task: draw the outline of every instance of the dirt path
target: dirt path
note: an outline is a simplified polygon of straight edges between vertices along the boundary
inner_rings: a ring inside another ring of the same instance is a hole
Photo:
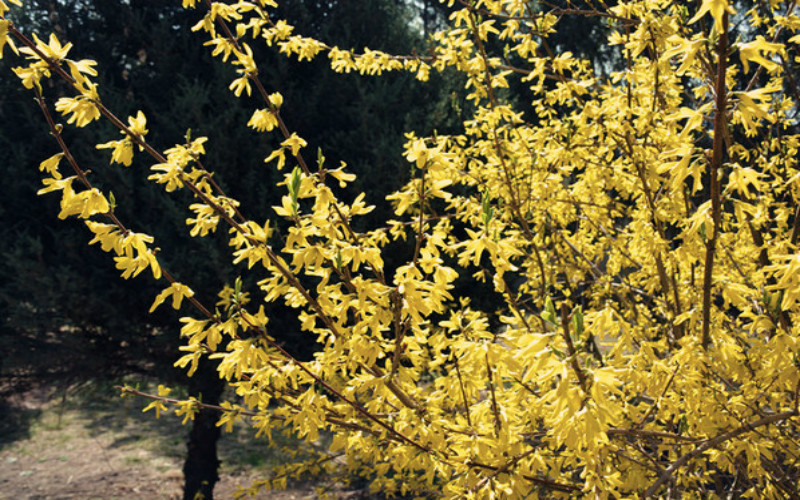
[[[187,431],[177,419],[163,416],[157,421],[153,415],[141,415],[141,402],[126,402],[107,394],[83,396],[75,400],[54,400],[45,393],[29,394],[0,403],[0,500],[172,500],[181,498],[183,439]],[[214,492],[217,500],[232,498],[238,484],[248,484],[268,471],[270,462],[276,458],[262,445],[242,444],[243,435],[224,435],[220,445],[220,454],[224,463],[220,480]],[[259,494],[256,499],[295,500],[315,498],[312,487]]]

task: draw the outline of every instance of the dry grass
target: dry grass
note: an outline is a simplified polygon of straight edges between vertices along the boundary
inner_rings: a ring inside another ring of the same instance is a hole
[[[160,500],[181,499],[182,475],[181,469],[188,427],[182,427],[178,418],[163,415],[157,421],[152,413],[142,414],[141,409],[147,402],[130,398],[120,399],[117,392],[108,386],[87,385],[71,389],[65,397],[50,390],[42,389],[17,396],[0,404],[0,500]],[[265,440],[254,440],[245,428],[222,436],[219,445],[219,454],[223,464],[215,494],[216,499],[231,498],[237,484],[246,484],[269,473],[270,466],[283,460],[280,453],[267,447]],[[313,484],[304,484],[282,493],[273,492],[257,497],[265,499],[314,499]]]

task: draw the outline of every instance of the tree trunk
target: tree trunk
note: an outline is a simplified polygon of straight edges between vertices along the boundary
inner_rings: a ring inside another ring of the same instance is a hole
[[[218,469],[220,462],[217,455],[217,442],[220,436],[220,428],[215,425],[220,415],[215,411],[203,409],[195,417],[189,436],[187,447],[187,455],[183,469],[185,481],[183,500],[213,500],[213,493],[214,487],[219,478]],[[189,382],[189,393],[204,403],[218,405],[225,385],[218,375],[215,365],[204,360]]]

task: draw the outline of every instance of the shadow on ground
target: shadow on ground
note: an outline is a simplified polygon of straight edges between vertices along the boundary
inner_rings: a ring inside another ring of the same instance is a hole
[[[16,441],[30,438],[31,434],[31,425],[38,420],[42,413],[41,409],[22,407],[9,397],[0,400],[0,450]]]
[[[181,419],[163,411],[160,420],[152,412],[142,413],[142,408],[150,402],[142,398],[121,398],[112,383],[74,385],[66,392],[53,388],[43,391],[21,394],[0,401],[0,500],[83,500],[97,498],[120,500],[178,500],[182,495],[182,464],[185,454],[185,441],[189,428],[181,425]],[[215,489],[215,498],[232,498],[237,485],[248,486],[255,480],[266,478],[275,465],[289,461],[288,455],[267,446],[267,439],[255,439],[249,429],[237,425],[232,434],[223,434],[219,444],[221,481]],[[315,498],[312,487],[324,484],[328,487],[339,488],[326,482],[325,478],[316,478],[310,483],[294,483],[288,492],[260,492],[255,499],[283,500]],[[297,449],[300,444],[288,437],[275,435],[277,445]],[[157,392],[156,384],[142,382],[139,387],[146,392]]]

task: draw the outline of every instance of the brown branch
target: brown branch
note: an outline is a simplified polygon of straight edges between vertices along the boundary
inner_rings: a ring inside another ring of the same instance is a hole
[[[671,479],[672,475],[680,468],[699,455],[710,449],[718,446],[728,441],[741,435],[755,430],[760,427],[774,423],[783,421],[798,415],[797,410],[791,410],[766,416],[753,422],[745,424],[738,428],[722,434],[708,440],[690,452],[684,455],[675,461],[666,469],[661,474],[656,482],[652,484],[644,494],[645,499],[653,496],[664,483]]]
[[[643,416],[640,420],[636,427],[640,429],[643,427],[650,415],[654,412],[656,408],[667,392],[675,377],[677,373],[680,368],[680,365],[677,365],[670,376],[667,382],[658,399],[649,407],[647,412]]]
[[[491,481],[499,475],[507,472],[514,467],[521,460],[527,457],[536,451],[537,447],[532,447],[523,453],[515,456],[505,464],[502,466],[494,468],[492,473],[476,483],[470,488],[469,492],[475,492],[479,490],[487,483]]]
[[[547,478],[534,476],[523,474],[522,477],[529,481],[530,481],[539,486],[562,492],[571,493],[580,495],[581,489],[579,486],[560,482]],[[489,470],[498,470],[500,467],[490,465],[475,461],[469,461],[465,464],[471,467],[481,468]]]
[[[485,357],[489,389],[490,389],[491,401],[496,436],[499,436],[502,428],[502,424],[498,405],[496,397],[494,380],[493,379],[493,371],[489,361],[488,352],[486,352]]]
[[[492,128],[492,138],[494,146],[504,177],[510,200],[510,207],[518,221],[527,239],[532,245],[535,258],[541,274],[541,292],[543,298],[546,294],[546,274],[543,260],[540,254],[540,250],[527,221],[521,211],[519,192],[514,190],[513,177],[507,164],[499,136],[497,126]],[[489,70],[492,66],[484,44],[480,36],[474,2],[471,1],[467,6],[470,11],[470,22],[473,39],[486,69],[483,84],[485,86],[490,108],[494,110],[498,105],[498,101],[493,89]]]
[[[400,441],[403,442],[428,454],[432,457],[438,456],[432,449],[418,443],[397,430],[392,426],[371,413],[356,401],[350,399],[329,384],[318,375],[311,371],[305,364],[294,357],[278,343],[270,338],[264,330],[249,322],[245,316],[240,316],[249,326],[253,330],[271,346],[278,351],[288,360],[292,362],[313,379],[317,383],[333,394],[339,399],[351,407],[358,413],[380,426]],[[442,461],[447,461],[443,457]]]
[[[279,272],[305,299],[335,336],[341,336],[331,317],[325,313],[318,301],[312,297],[309,291],[300,283],[298,278],[286,267],[266,242],[259,241],[253,237],[219,205],[184,175],[182,175],[182,181],[190,191],[208,205],[235,230],[244,236],[252,244],[258,246],[263,245],[269,261],[277,268]],[[99,102],[92,101],[101,114],[120,130],[124,132],[135,144],[144,150],[160,163],[166,163],[167,159],[151,146],[145,142],[141,136],[132,132],[118,117]],[[60,65],[57,61],[53,60],[40,51],[32,41],[19,31],[14,28],[10,31],[24,44],[33,50],[57,74],[69,83],[74,86],[76,82]],[[408,395],[404,392],[391,380],[386,380],[386,385],[407,407],[414,409],[419,409],[419,405]],[[219,319],[204,306],[195,297],[186,297],[205,317],[219,323]],[[369,372],[377,377],[384,375],[380,367],[365,368]],[[59,139],[58,130],[50,115],[48,122],[54,134]],[[162,275],[171,283],[178,282],[171,275],[162,268]],[[121,223],[111,214],[120,229],[127,231]],[[85,184],[89,185],[86,176],[82,173],[82,178]],[[82,172],[76,162],[72,166]],[[62,139],[59,143],[66,147]],[[50,112],[44,108],[48,117]],[[378,272],[380,279],[383,275]]]
[[[454,363],[461,391],[467,422],[470,427],[473,425],[471,420],[470,413],[470,406],[469,406],[465,390],[462,376],[457,357]]]
[[[657,272],[666,303],[673,317],[669,319],[670,326],[674,340],[683,337],[683,326],[675,324],[674,319],[681,314],[680,298],[674,269],[670,279],[667,274],[661,249],[657,249],[654,253]],[[664,241],[668,241],[665,230],[657,212],[656,199],[649,184],[642,164],[633,158],[633,147],[629,133],[625,134],[625,144],[628,149],[628,153],[635,166],[639,178],[641,182],[647,205],[651,213],[652,222],[660,238]],[[670,289],[673,293],[672,302],[668,300]]]
[[[656,431],[641,429],[633,429],[611,428],[606,431],[606,433],[609,437],[618,436],[631,436],[639,438],[647,438],[670,439],[678,441],[699,442],[701,439],[668,432]]]
[[[569,357],[569,362],[579,381],[581,387],[585,395],[589,396],[589,381],[578,361],[577,354],[571,337],[569,325],[569,310],[566,303],[562,301],[561,308],[561,319],[562,335],[567,345]]]
[[[421,173],[419,199],[420,205],[419,209],[418,226],[415,242],[415,247],[413,257],[413,263],[415,267],[419,267],[418,261],[421,249],[421,246],[424,239],[424,226],[423,222],[424,218],[425,192],[425,185],[427,165],[422,166]]]
[[[156,400],[176,406],[185,401],[169,397],[159,396],[141,391],[125,386],[115,386],[115,388],[125,393],[146,398],[152,400]],[[368,427],[352,422],[344,421],[337,417],[326,415],[325,420],[333,425],[352,430],[367,433],[379,437],[379,433]],[[253,417],[263,416],[263,414],[242,408],[242,409],[225,408],[218,405],[209,404],[196,400],[191,403],[199,408],[217,411],[221,413],[232,412],[234,411],[242,415]],[[270,418],[275,420],[286,421],[286,416],[270,414]],[[299,410],[299,407],[290,403],[283,398],[279,398],[285,403]]]
[[[771,263],[769,256],[768,251],[761,233],[753,224],[753,216],[748,214],[746,221],[754,244],[760,248],[758,258],[758,262],[762,269],[766,269]],[[787,312],[779,308],[778,313],[778,320],[783,330],[790,333],[791,329]],[[772,275],[767,276],[767,283],[770,285],[776,285],[776,278]],[[792,233],[792,237],[794,240],[799,220],[796,216]]]
[[[287,126],[280,113],[280,111],[271,101],[266,90],[258,77],[257,73],[247,73],[247,78],[254,83],[259,94],[277,120],[280,131],[284,138],[288,139],[291,135]],[[337,203],[331,204],[339,219],[349,236],[354,242],[358,243],[360,239],[351,226],[349,222],[340,209]],[[240,45],[237,38],[233,33],[223,18],[217,16],[216,20],[218,25],[222,28],[227,39],[235,46],[237,51],[242,52]],[[301,152],[298,151],[294,156],[302,170],[307,176],[311,176],[311,172]],[[374,270],[382,283],[386,283],[380,270]],[[212,4],[211,0],[206,0],[207,7],[211,10]]]
[[[87,172],[83,170],[77,162],[63,138],[61,134],[61,127],[57,125],[44,101],[44,98],[38,88],[34,89],[37,102],[44,116],[52,135],[56,140],[64,155],[79,180],[86,188],[90,190],[94,188],[88,179]],[[101,214],[119,229],[121,233],[128,234],[130,231],[112,211]],[[215,319],[215,316],[209,310],[193,296],[186,296],[186,299],[205,316],[210,319]],[[163,277],[171,284],[179,283],[172,274],[159,263],[157,263]]]
[[[712,207],[713,231],[706,244],[706,251],[703,287],[702,340],[702,347],[707,350],[711,343],[710,325],[712,284],[714,261],[717,239],[720,231],[721,217],[721,195],[720,182],[718,170],[722,167],[724,148],[725,129],[727,125],[725,118],[726,98],[727,100],[726,73],[728,58],[728,42],[729,16],[727,10],[723,15],[722,30],[720,34],[717,49],[718,62],[715,89],[715,111],[713,149],[710,165],[710,196]]]
[[[116,386],[114,387],[124,393],[133,395],[170,404],[174,406],[178,406],[186,401],[178,399],[155,395],[148,393],[126,386]],[[223,413],[235,412],[244,415],[254,417],[261,416],[259,413],[244,409],[225,408],[218,405],[208,404],[197,400],[190,402],[200,408],[214,410]],[[285,418],[277,415],[276,419],[282,420]]]
[[[397,288],[393,288],[390,293],[389,298],[392,315],[392,319],[394,330],[395,339],[394,346],[394,351],[392,359],[392,364],[389,379],[393,379],[399,368],[401,358],[404,348],[403,339],[405,335],[405,326],[402,320],[402,309],[403,299],[402,295]]]

